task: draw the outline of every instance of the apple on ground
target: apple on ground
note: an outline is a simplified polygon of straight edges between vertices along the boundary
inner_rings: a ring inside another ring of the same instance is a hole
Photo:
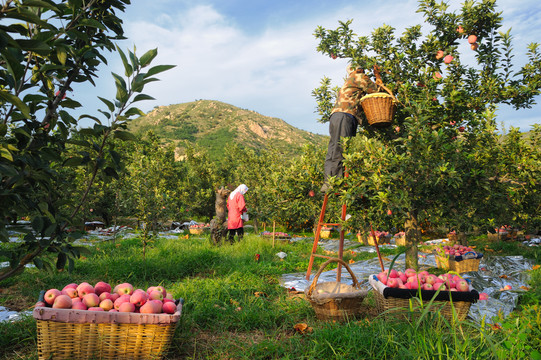
[[[44,295],[44,300],[47,304],[51,305],[53,304],[56,297],[60,295],[61,295],[61,291],[57,289],[48,289]]]
[[[53,308],[64,309],[68,309],[72,307],[72,298],[67,295],[61,294],[56,297],[52,306]]]
[[[488,296],[489,297],[487,293],[483,292],[479,294],[479,300],[488,300]]]

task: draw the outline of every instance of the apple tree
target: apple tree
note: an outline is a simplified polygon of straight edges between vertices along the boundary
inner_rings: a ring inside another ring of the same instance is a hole
[[[0,10],[2,21],[0,28],[0,163],[0,238],[3,244],[9,241],[6,219],[28,218],[32,228],[25,233],[22,242],[2,247],[2,254],[10,264],[0,270],[0,280],[22,272],[26,265],[33,262],[38,268],[50,267],[48,260],[56,260],[56,267],[61,270],[67,264],[71,267],[75,258],[79,257],[79,249],[71,244],[78,235],[67,231],[87,200],[91,188],[99,173],[115,178],[121,162],[119,156],[109,145],[111,139],[129,140],[133,137],[125,130],[127,122],[134,116],[143,113],[131,104],[152,97],[141,93],[146,83],[157,80],[153,76],[172,67],[167,65],[157,66],[146,69],[157,54],[157,50],[151,50],[139,57],[131,50],[127,56],[115,45],[115,41],[124,39],[122,21],[116,14],[124,10],[129,0],[89,1],[10,1],[4,2]],[[125,77],[113,74],[117,91],[114,101],[100,98],[107,108],[100,113],[106,118],[104,124],[97,116],[85,115],[76,120],[69,112],[83,105],[67,95],[78,83],[89,82],[94,84],[99,64],[107,64],[105,51],[118,51],[124,65]],[[65,168],[82,167],[87,169],[86,187],[78,199],[66,193]],[[89,128],[77,129],[81,118],[92,118],[96,123]],[[68,156],[67,147],[70,143],[78,148],[76,156]]]
[[[445,226],[464,231],[492,216],[487,200],[495,188],[500,192],[508,191],[507,183],[497,176],[499,141],[495,113],[499,104],[508,104],[517,109],[531,107],[541,86],[541,59],[537,43],[528,46],[526,64],[515,70],[511,32],[501,30],[502,14],[497,11],[494,0],[466,1],[457,11],[450,11],[447,3],[431,0],[420,0],[418,10],[424,17],[424,25],[411,25],[399,36],[389,24],[374,29],[369,36],[357,36],[351,28],[352,20],[341,22],[335,31],[317,27],[315,35],[319,41],[318,50],[332,58],[344,58],[366,70],[378,66],[384,83],[397,99],[397,111],[391,126],[383,129],[375,129],[363,121],[359,135],[349,140],[344,162],[350,173],[348,178],[334,180],[332,184],[350,207],[357,210],[349,221],[360,228],[373,224],[393,223],[406,231],[408,267],[417,267],[417,242],[420,236],[421,224],[430,224],[434,227]],[[335,93],[328,79],[324,79],[320,88],[314,91],[322,121],[328,121]]]

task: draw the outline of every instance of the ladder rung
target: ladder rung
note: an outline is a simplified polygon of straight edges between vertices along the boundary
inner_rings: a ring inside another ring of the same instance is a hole
[[[338,223],[323,223],[320,225],[325,226],[340,226],[340,224]]]

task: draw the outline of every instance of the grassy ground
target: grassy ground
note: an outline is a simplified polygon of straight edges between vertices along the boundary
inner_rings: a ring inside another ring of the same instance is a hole
[[[301,297],[293,296],[278,283],[282,273],[306,272],[312,245],[311,239],[291,244],[280,242],[273,248],[271,241],[249,234],[239,243],[219,247],[211,246],[208,238],[195,236],[176,240],[156,239],[143,260],[140,239],[127,239],[98,244],[90,248],[90,253],[76,263],[75,271],[50,273],[29,269],[21,275],[1,283],[0,305],[30,309],[37,299],[40,289],[61,288],[68,283],[86,281],[93,284],[101,280],[113,284],[129,282],[140,288],[162,284],[177,297],[185,298],[185,307],[166,359],[474,359],[541,358],[541,270],[531,271],[531,290],[523,297],[517,310],[498,326],[480,325],[469,321],[453,324],[440,317],[437,311],[428,311],[423,319],[394,321],[377,316],[372,297],[367,297],[364,316],[344,323],[318,321],[309,303]],[[29,315],[16,323],[0,323],[0,359],[37,359],[35,320]],[[539,250],[523,247],[518,243],[488,243],[482,237],[471,241],[488,254],[509,255],[522,255],[539,260]],[[362,260],[375,255],[371,254],[352,255],[349,251],[344,259]],[[306,323],[313,331],[302,333],[295,330],[295,324]],[[282,250],[289,255],[283,261],[274,255]],[[316,258],[315,270],[325,260]],[[254,260],[255,254],[260,254],[260,262]],[[395,250],[386,250],[388,256]]]

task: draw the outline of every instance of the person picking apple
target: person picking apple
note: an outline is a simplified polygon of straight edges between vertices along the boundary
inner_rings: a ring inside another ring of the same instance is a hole
[[[356,135],[358,123],[361,123],[361,116],[362,108],[360,102],[361,98],[367,94],[378,92],[379,90],[377,85],[383,85],[379,73],[379,67],[374,66],[374,72],[376,76],[376,84],[366,75],[361,67],[355,67],[350,64],[347,68],[347,76],[343,85],[340,90],[330,117],[329,131],[330,137],[324,168],[324,183],[320,190],[323,193],[327,193],[329,189],[328,179],[333,176],[338,177],[343,177],[343,149],[340,141],[342,137],[352,137]]]
[[[245,184],[241,184],[230,194],[227,201],[228,217],[228,226],[229,234],[228,238],[231,244],[233,244],[235,234],[237,235],[239,242],[242,238],[244,233],[243,226],[245,219],[247,220],[246,214],[247,212],[244,196],[248,190],[248,188]]]

